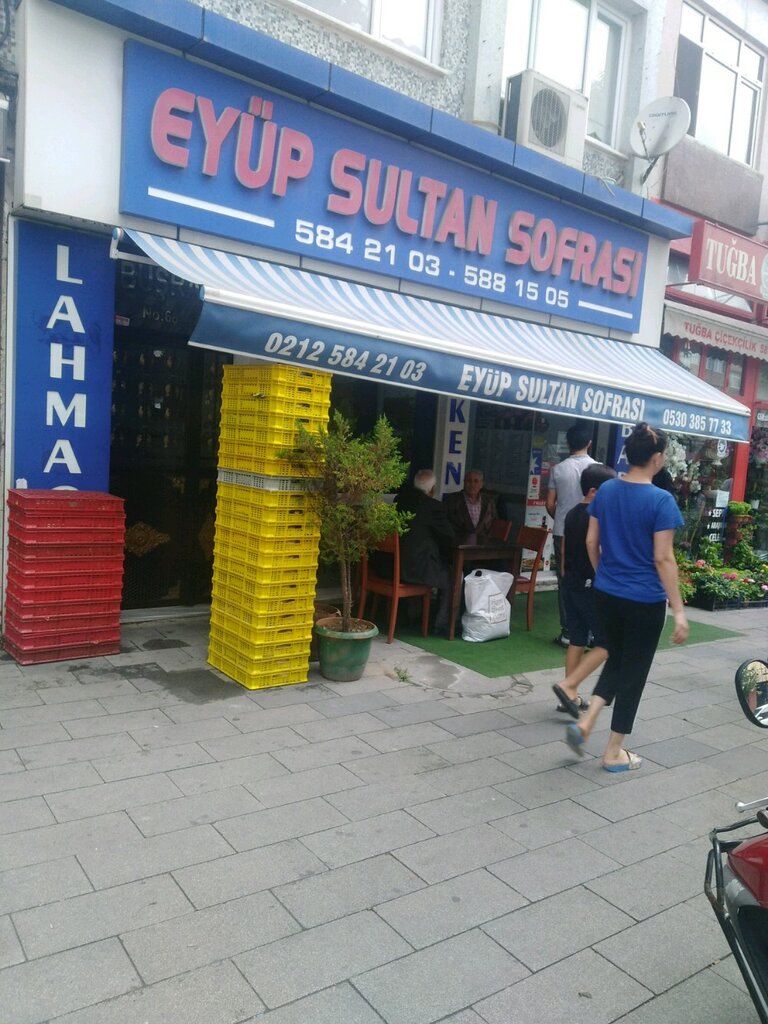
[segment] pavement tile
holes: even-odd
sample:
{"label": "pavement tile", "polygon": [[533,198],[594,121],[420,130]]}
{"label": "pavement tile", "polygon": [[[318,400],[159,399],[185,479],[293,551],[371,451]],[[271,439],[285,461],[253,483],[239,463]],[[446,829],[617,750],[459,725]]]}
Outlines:
{"label": "pavement tile", "polygon": [[29,959],[41,957],[102,939],[116,936],[123,932],[187,914],[194,909],[171,877],[164,875],[155,878],[145,879],[99,892],[80,895],[13,914],[13,921]]}
{"label": "pavement tile", "polygon": [[398,776],[419,774],[435,768],[446,766],[446,760],[424,747],[409,748],[409,749],[360,758],[347,764],[348,769],[364,781],[371,783],[386,781]]}
{"label": "pavement tile", "polygon": [[586,845],[576,837],[534,851],[523,853],[492,865],[489,870],[530,900],[539,900],[617,869],[621,865]]}
{"label": "pavement tile", "polygon": [[[742,718],[742,720],[718,725],[707,729],[703,729],[695,734],[694,739],[717,750],[726,751],[756,742],[755,728]],[[702,753],[700,757],[705,757],[706,753]]]}
{"label": "pavement tile", "polygon": [[105,710],[104,706],[97,700],[86,700],[57,705],[41,705],[33,707],[0,710],[0,728],[5,729],[36,726],[58,722],[65,722],[71,719],[88,718],[103,715]]}
{"label": "pavement tile", "polygon": [[275,708],[260,708],[251,701],[248,708],[235,708],[231,711],[222,709],[222,715],[242,733],[246,733],[277,728],[290,727],[319,720],[323,722],[323,717],[316,708],[308,704],[296,704]]}
{"label": "pavement tile", "polygon": [[99,682],[83,683],[56,687],[40,688],[37,693],[45,704],[57,704],[80,701],[118,695],[134,694],[138,691],[127,679],[106,675]]}
{"label": "pavement tile", "polygon": [[432,773],[426,773],[422,775],[403,775],[395,777],[392,782],[381,782],[365,785],[357,777],[357,788],[330,795],[326,798],[349,819],[356,820],[374,817],[389,811],[401,809],[439,797],[442,791],[435,788],[427,781]]}
{"label": "pavement tile", "polygon": [[[185,703],[180,697],[166,689],[160,688],[131,695],[106,697],[100,702],[101,714],[105,711],[109,714],[119,714],[164,708]],[[141,689],[139,679],[131,679],[137,689]]]}
{"label": "pavement tile", "polygon": [[33,769],[65,764],[71,764],[106,757],[135,754],[140,749],[137,743],[127,734],[117,733],[104,736],[50,743],[22,748],[19,754],[26,768]]}
{"label": "pavement tile", "polygon": [[292,726],[294,731],[312,743],[352,736],[363,735],[381,730],[383,724],[370,713],[365,712],[334,718],[324,718],[318,714],[318,719]]}
{"label": "pavement tile", "polygon": [[221,739],[203,740],[199,745],[217,761],[226,760],[276,751],[294,747],[305,747],[307,741],[291,729],[283,727],[225,737]]}
{"label": "pavement tile", "polygon": [[483,868],[399,897],[375,907],[376,912],[413,946],[418,949],[482,925],[524,905],[526,901],[515,891]]}
{"label": "pavement tile", "polygon": [[286,706],[298,703],[304,703],[313,704],[323,702],[334,696],[333,692],[319,681],[313,681],[306,684],[293,685],[255,691],[250,694],[250,699],[258,706],[266,709]]}
{"label": "pavement tile", "polygon": [[322,798],[314,798],[240,815],[221,822],[217,826],[218,830],[237,852],[263,846],[271,845],[283,840],[298,837],[308,837],[323,830],[346,825],[347,818]]}
{"label": "pavement tile", "polygon": [[677,905],[635,925],[618,936],[604,940],[595,946],[596,951],[655,993],[663,992],[708,966],[727,953],[728,947],[713,914],[711,924],[693,909],[685,905]]}
{"label": "pavement tile", "polygon": [[443,941],[355,978],[354,985],[389,1024],[425,1024],[462,1008],[526,976],[527,972],[523,966],[480,931],[475,930]]}
{"label": "pavement tile", "polygon": [[750,997],[719,976],[712,968],[702,971],[623,1017],[621,1024],[689,1024],[693,1021],[722,1021],[728,1024],[758,1024],[759,1018]]}
{"label": "pavement tile", "polygon": [[449,721],[444,721],[442,728],[456,736],[466,736],[508,728],[519,724],[513,717],[501,711],[483,711],[454,717]]}
{"label": "pavement tile", "polygon": [[[632,748],[646,744],[658,742],[695,733],[699,729],[693,722],[687,720],[681,716],[669,715],[650,720],[636,721],[632,734]],[[696,709],[702,712],[709,709]]]}
{"label": "pavement tile", "polygon": [[295,920],[270,893],[260,892],[218,905],[122,933],[121,940],[134,965],[146,983],[152,983],[235,955],[283,938],[300,929]]}
{"label": "pavement tile", "polygon": [[92,891],[91,884],[74,856],[30,866],[0,872],[0,913],[10,913]]}
{"label": "pavement tile", "polygon": [[[483,930],[532,971],[538,971],[634,924],[633,919],[587,889],[576,887],[518,909],[483,926]],[[563,927],[564,922],[572,923],[574,927]]]}
{"label": "pavement tile", "polygon": [[413,703],[405,703],[374,710],[371,715],[386,725],[394,727],[431,721],[437,721],[457,716],[457,711],[448,705],[447,701],[428,699]]}
{"label": "pavement tile", "polygon": [[365,757],[376,754],[375,749],[358,737],[344,737],[311,743],[298,736],[303,746],[293,749],[274,750],[272,756],[292,772],[296,772]]}
{"label": "pavement tile", "polygon": [[268,754],[261,754],[171,771],[168,778],[186,795],[193,795],[241,784],[247,786],[251,783],[287,774],[287,770]]}
{"label": "pavement tile", "polygon": [[235,726],[223,717],[215,717],[174,724],[161,725],[157,724],[141,729],[130,730],[130,735],[142,750],[151,750],[225,737],[242,735]]}
{"label": "pavement tile", "polygon": [[171,800],[180,796],[180,791],[166,774],[156,774],[92,786],[51,794],[46,797],[46,801],[59,822],[89,817],[113,811],[124,810],[159,801]]}
{"label": "pavement tile", "polygon": [[211,825],[204,825],[158,836],[121,842],[106,842],[79,854],[80,863],[96,889],[105,888],[220,857],[224,857],[231,852],[232,848]]}
{"label": "pavement tile", "polygon": [[303,878],[273,889],[275,895],[304,927],[309,928],[364,910],[422,888],[426,884],[389,854],[383,854],[367,860],[360,861],[307,878]]}
{"label": "pavement tile", "polygon": [[4,684],[0,693],[0,713],[5,710],[18,708],[42,706],[44,704],[35,689],[27,689],[14,685],[17,680],[6,686],[6,678],[4,674],[0,680]]}
{"label": "pavement tile", "polygon": [[[573,797],[575,801],[601,815],[610,821],[618,821],[645,811],[657,808],[724,784],[729,779],[721,764],[712,762],[725,755],[726,761],[730,754],[724,755],[720,754],[703,762],[678,766],[642,777],[642,769],[637,773],[624,773],[618,786],[606,786],[599,790]],[[768,751],[764,755],[768,762]],[[601,773],[607,776],[611,773]]]}
{"label": "pavement tile", "polygon": [[382,1024],[382,1019],[361,997],[349,984],[345,982],[331,987],[290,1004],[271,1011],[245,1022],[245,1024]]}
{"label": "pavement tile", "polygon": [[31,865],[57,859],[72,854],[81,855],[109,843],[129,844],[141,835],[128,817],[122,811],[97,816],[80,821],[53,824],[0,837],[0,863],[4,870]]}
{"label": "pavement tile", "polygon": [[501,735],[497,732],[488,732],[465,737],[461,737],[437,743],[430,743],[428,749],[448,762],[455,764],[472,761],[500,754],[505,754],[519,749],[520,745],[507,737]]}
{"label": "pavement tile", "polygon": [[456,1014],[452,1014],[441,1021],[440,1024],[485,1024],[482,1018],[472,1010],[465,1010]]}
{"label": "pavement tile", "polygon": [[581,835],[581,840],[623,865],[629,865],[688,842],[695,837],[695,833],[678,825],[658,812],[652,811],[637,815],[619,822],[593,829]]}
{"label": "pavement tile", "polygon": [[68,1012],[120,995],[140,985],[140,980],[117,939],[109,939],[86,947],[51,955],[43,959],[10,967],[0,972],[0,1006],[8,1024],[41,1024]]}
{"label": "pavement tile", "polygon": [[216,822],[261,809],[261,803],[240,785],[226,789],[185,797],[178,797],[132,808],[127,812],[144,836],[151,836],[197,825]]}
{"label": "pavement tile", "polygon": [[231,962],[222,961],[134,991],[107,1002],[56,1019],[52,1024],[162,1024],[239,1024],[247,1018],[251,1021],[257,1019],[249,1015],[260,1013],[264,1005]]}
{"label": "pavement tile", "polygon": [[512,740],[520,747],[529,747],[556,741],[561,738],[564,723],[563,716],[558,716],[557,720],[553,719],[541,722],[512,726],[499,731],[501,735]]}
{"label": "pavement tile", "polygon": [[481,824],[474,827],[404,847],[395,851],[395,857],[430,884],[502,861],[524,851],[523,847],[488,824]]}
{"label": "pavement tile", "polygon": [[48,806],[41,797],[30,797],[0,805],[0,836],[11,833],[55,823],[55,819]]}
{"label": "pavement tile", "polygon": [[186,767],[209,763],[214,759],[200,745],[193,743],[178,746],[166,747],[157,750],[145,751],[119,756],[94,760],[92,764],[104,781],[108,782],[180,769]]}
{"label": "pavement tile", "polygon": [[385,692],[375,691],[366,693],[354,694],[347,697],[332,697],[317,704],[317,709],[326,717],[338,717],[377,710],[395,705],[397,702],[392,692]]}
{"label": "pavement tile", "polygon": [[161,715],[165,718],[165,724],[172,722],[178,724],[216,717],[223,717],[232,721],[235,715],[240,715],[259,710],[258,706],[250,699],[249,691],[244,692],[240,691],[237,695],[220,698],[209,702],[192,704],[175,704],[155,713]]}
{"label": "pavement tile", "polygon": [[192,903],[199,908],[213,905],[327,871],[327,867],[296,839],[269,846],[174,870],[174,877]]}
{"label": "pavement tile", "polygon": [[527,849],[532,850],[568,839],[604,825],[604,819],[569,800],[562,801],[520,812],[493,822],[494,827],[514,839]]}
{"label": "pavement tile", "polygon": [[21,772],[25,770],[25,765],[15,750],[0,751],[0,776],[14,772]]}
{"label": "pavement tile", "polygon": [[427,722],[395,727],[390,727],[382,731],[366,733],[366,742],[382,753],[402,750],[448,739],[451,735],[434,722]]}
{"label": "pavement tile", "polygon": [[534,775],[522,777],[518,773],[513,780],[494,784],[496,789],[524,807],[531,809],[551,803],[556,803],[572,796],[581,794],[597,788],[594,782],[566,768],[556,768],[550,771],[540,772]]}
{"label": "pavement tile", "polygon": [[520,778],[520,772],[498,759],[490,757],[483,759],[436,769],[420,776],[430,785],[445,795],[451,795],[488,786],[493,786],[503,793],[504,789],[499,784]]}
{"label": "pavement tile", "polygon": [[25,956],[10,917],[8,915],[0,917],[0,971],[4,968],[24,962]]}
{"label": "pavement tile", "polygon": [[650,998],[652,993],[591,950],[585,950],[539,972],[476,1004],[475,1008],[487,1024],[510,1024],[517,1021],[544,1022],[548,1024],[609,1024]]}
{"label": "pavement tile", "polygon": [[100,775],[89,765],[79,764],[77,765],[29,770],[11,775],[4,779],[0,792],[0,802],[13,801],[28,797],[44,795],[82,787],[101,782]]}
{"label": "pavement tile", "polygon": [[[112,734],[130,730],[148,728],[155,725],[162,726],[170,725],[171,721],[165,712],[157,709],[152,709],[144,711],[140,711],[109,715],[105,714],[95,718],[78,719],[73,721],[68,721],[62,727],[71,738],[78,739]],[[43,737],[40,742],[47,741]]]}
{"label": "pavement tile", "polygon": [[[61,723],[56,723],[6,729],[0,729],[0,750],[17,749],[30,746],[70,739],[70,735]],[[382,727],[377,722],[377,728]]]}
{"label": "pavement tile", "polygon": [[259,801],[265,807],[273,807],[325,795],[330,803],[335,803],[330,795],[337,795],[344,791],[362,787],[361,780],[341,765],[329,765],[275,778],[248,783],[247,788]]}
{"label": "pavement tile", "polygon": [[304,836],[302,843],[330,867],[337,867],[393,850],[432,836],[432,832],[405,812],[398,810],[356,822],[341,824],[322,832]]}
{"label": "pavement tile", "polygon": [[682,713],[681,717],[686,722],[694,725],[701,729],[706,729],[733,722],[743,721],[743,714],[738,706],[713,705],[708,707],[701,707]]}
{"label": "pavement tile", "polygon": [[411,952],[410,946],[372,912],[362,912],[296,934],[248,952],[234,958],[236,964],[268,1007],[273,1008],[323,989]]}
{"label": "pavement tile", "polygon": [[670,767],[699,760],[716,752],[716,748],[699,741],[700,733],[646,744],[639,744],[633,740],[631,745],[633,750],[645,758],[649,758],[657,764]]}
{"label": "pavement tile", "polygon": [[564,742],[565,730],[562,725],[561,739],[536,747],[520,748],[507,752],[503,752],[496,755],[501,761],[510,765],[523,775],[531,775],[552,770],[558,768],[572,768],[574,764],[574,756]]}
{"label": "pavement tile", "polygon": [[522,806],[491,787],[487,787],[444,797],[409,807],[409,813],[435,833],[440,834],[457,831],[478,823],[492,821],[512,815],[519,811],[523,810]]}

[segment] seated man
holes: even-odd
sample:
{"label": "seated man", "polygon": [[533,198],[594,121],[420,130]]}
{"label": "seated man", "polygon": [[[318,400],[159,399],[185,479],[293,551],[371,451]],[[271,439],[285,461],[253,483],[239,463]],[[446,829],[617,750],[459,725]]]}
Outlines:
{"label": "seated man", "polygon": [[465,474],[463,490],[446,496],[444,502],[449,519],[459,540],[462,541],[473,534],[480,540],[489,537],[492,521],[498,517],[494,498],[483,490],[484,476],[482,470],[472,469]]}
{"label": "seated man", "polygon": [[428,468],[416,472],[412,487],[406,487],[397,494],[395,501],[399,510],[411,513],[413,517],[408,524],[407,530],[400,538],[401,577],[403,581],[428,585],[438,590],[438,605],[434,625],[435,632],[447,632],[450,600],[452,550],[457,538],[442,503],[434,497],[437,482],[434,472]]}

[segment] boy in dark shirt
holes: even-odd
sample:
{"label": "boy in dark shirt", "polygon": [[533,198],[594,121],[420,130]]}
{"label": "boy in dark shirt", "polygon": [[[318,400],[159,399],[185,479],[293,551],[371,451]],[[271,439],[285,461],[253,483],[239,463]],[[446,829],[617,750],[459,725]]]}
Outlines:
{"label": "boy in dark shirt", "polygon": [[[595,574],[587,553],[586,540],[589,521],[588,507],[598,488],[607,480],[617,476],[614,470],[600,463],[592,463],[583,470],[581,477],[582,502],[569,511],[565,519],[562,545],[561,586],[570,643],[566,653],[565,676],[562,682],[551,687],[560,701],[559,709],[578,719],[581,710],[589,705],[578,694],[578,686],[607,659],[608,654],[596,614],[592,586]],[[593,638],[591,650],[585,651],[591,633]]]}

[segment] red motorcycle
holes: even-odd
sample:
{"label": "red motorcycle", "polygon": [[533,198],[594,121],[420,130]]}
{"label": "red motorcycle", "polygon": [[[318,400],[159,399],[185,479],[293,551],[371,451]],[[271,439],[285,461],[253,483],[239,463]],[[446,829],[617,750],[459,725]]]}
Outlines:
{"label": "red motorcycle", "polygon": [[[735,805],[740,813],[755,811],[755,816],[712,830],[710,834],[712,847],[708,855],[704,888],[746,983],[762,1024],[768,1024],[768,834],[763,832],[746,838],[723,840],[719,837],[756,824],[768,831],[768,797]],[[735,679],[737,695],[742,709],[751,722],[762,728],[768,728],[768,663],[757,659],[745,662],[738,668]]]}

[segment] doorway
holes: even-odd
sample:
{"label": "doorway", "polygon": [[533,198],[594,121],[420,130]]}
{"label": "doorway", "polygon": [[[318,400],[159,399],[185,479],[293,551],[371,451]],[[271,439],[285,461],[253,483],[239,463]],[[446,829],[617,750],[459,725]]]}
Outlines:
{"label": "doorway", "polygon": [[125,499],[126,529],[123,609],[203,604],[210,600],[213,557],[218,435],[223,363],[232,361],[229,356],[189,347],[186,336],[149,330],[143,327],[116,326],[113,362],[110,492]]}

